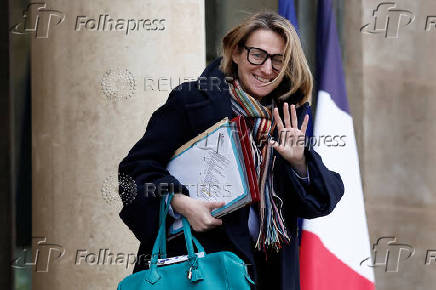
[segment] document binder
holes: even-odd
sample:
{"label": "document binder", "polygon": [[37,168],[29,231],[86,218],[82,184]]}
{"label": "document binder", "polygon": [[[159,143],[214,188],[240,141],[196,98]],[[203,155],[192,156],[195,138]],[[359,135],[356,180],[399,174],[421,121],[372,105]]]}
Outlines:
{"label": "document binder", "polygon": [[[167,171],[188,188],[190,197],[207,201],[224,201],[226,205],[211,212],[214,217],[220,217],[259,199],[259,192],[251,145],[252,140],[243,117],[237,116],[230,121],[227,117],[218,122],[177,149],[167,166]],[[172,235],[178,232],[183,228],[181,220],[176,220],[169,230]]]}

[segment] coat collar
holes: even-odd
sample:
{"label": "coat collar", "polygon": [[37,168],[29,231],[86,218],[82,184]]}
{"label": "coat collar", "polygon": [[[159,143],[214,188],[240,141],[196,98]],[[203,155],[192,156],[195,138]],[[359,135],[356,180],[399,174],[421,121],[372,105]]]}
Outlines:
{"label": "coat collar", "polygon": [[231,107],[231,96],[229,92],[229,87],[227,81],[232,80],[227,77],[224,74],[219,68],[222,58],[221,56],[210,63],[203,72],[197,81],[197,87],[204,95],[208,97],[213,104],[216,110],[217,115],[222,116],[226,116],[232,118],[233,115]]}
{"label": "coat collar", "polygon": [[[227,116],[230,120],[233,116],[231,105],[231,96],[229,92],[229,87],[227,82],[233,79],[230,77],[226,77],[223,72],[219,68],[222,58],[223,57],[218,57],[209,64],[197,80],[197,87],[213,104],[217,115],[217,119]],[[304,118],[304,114],[308,111],[310,111],[310,104],[307,102],[297,108],[297,114],[301,123],[300,118]],[[279,108],[279,115],[283,120],[283,114],[282,110],[283,102],[276,104]],[[265,99],[268,104],[270,100]]]}

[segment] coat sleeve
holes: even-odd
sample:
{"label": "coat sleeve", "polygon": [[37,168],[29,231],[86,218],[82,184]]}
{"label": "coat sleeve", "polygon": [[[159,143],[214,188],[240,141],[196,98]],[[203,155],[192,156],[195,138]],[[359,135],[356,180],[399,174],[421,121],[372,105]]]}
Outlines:
{"label": "coat sleeve", "polygon": [[332,212],[341,198],[344,192],[344,187],[340,175],[332,171],[325,167],[320,156],[314,150],[305,152],[310,178],[310,183],[306,184],[297,178],[290,164],[283,159],[279,163],[281,168],[277,168],[281,173],[280,181],[278,185],[278,191],[282,193],[281,195],[284,200],[284,205],[287,207],[297,216],[308,219],[324,216]]}
{"label": "coat sleeve", "polygon": [[[140,242],[154,240],[157,233],[159,209],[159,197],[170,192],[188,194],[187,188],[181,184],[178,180],[167,171],[166,166],[176,149],[187,141],[189,137],[188,128],[183,105],[183,92],[176,88],[170,94],[165,104],[158,108],[152,115],[147,125],[146,131],[142,138],[132,147],[127,156],[123,159],[119,165],[119,176],[127,176],[134,181],[137,189],[137,193],[134,200],[125,202],[119,215]],[[126,200],[123,195],[128,194],[122,186],[119,186],[119,193],[123,201]]]}
{"label": "coat sleeve", "polygon": [[[277,164],[275,182],[276,191],[283,200],[284,211],[285,215],[291,215],[309,219],[327,215],[332,212],[341,198],[344,192],[344,186],[340,174],[329,170],[324,164],[319,154],[314,151],[309,142],[305,149],[305,155],[310,179],[310,183],[305,183],[296,176],[294,171],[289,163],[277,153]],[[311,108],[306,104],[306,109],[301,111],[298,115],[300,127],[305,114]]]}

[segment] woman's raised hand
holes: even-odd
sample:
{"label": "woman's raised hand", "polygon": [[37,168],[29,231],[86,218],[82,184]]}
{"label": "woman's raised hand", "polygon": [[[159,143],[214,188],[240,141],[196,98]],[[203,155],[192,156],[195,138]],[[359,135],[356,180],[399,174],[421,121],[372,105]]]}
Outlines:
{"label": "woman's raised hand", "polygon": [[299,174],[305,176],[307,168],[304,153],[305,135],[308,123],[309,116],[306,114],[300,130],[298,127],[298,122],[296,112],[295,105],[291,105],[291,116],[290,116],[288,103],[286,101],[283,106],[284,114],[284,124],[278,113],[278,108],[274,108],[273,115],[277,124],[278,132],[278,141],[270,141],[273,148],[298,171]]}
{"label": "woman's raised hand", "polygon": [[224,206],[225,202],[209,202],[195,199],[185,195],[181,194],[175,194],[171,204],[174,210],[179,213],[183,215],[189,222],[194,231],[200,232],[209,230],[217,226],[222,225],[222,220],[215,218],[211,215],[211,211],[217,208]]}

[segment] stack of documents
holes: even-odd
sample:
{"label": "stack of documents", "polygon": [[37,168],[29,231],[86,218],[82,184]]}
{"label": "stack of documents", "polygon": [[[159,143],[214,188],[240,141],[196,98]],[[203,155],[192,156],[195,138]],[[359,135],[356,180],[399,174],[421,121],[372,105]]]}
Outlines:
{"label": "stack of documents", "polygon": [[[256,172],[254,165],[251,134],[247,129],[243,117],[239,116],[231,120],[225,118],[177,149],[174,155],[168,164],[167,168],[169,172],[188,188],[190,197],[207,201],[224,201],[226,205],[211,212],[214,217],[220,217],[259,199],[259,192]],[[174,234],[182,230],[182,221],[177,219],[170,229],[170,233]]]}

